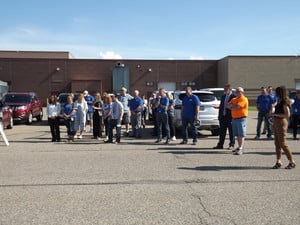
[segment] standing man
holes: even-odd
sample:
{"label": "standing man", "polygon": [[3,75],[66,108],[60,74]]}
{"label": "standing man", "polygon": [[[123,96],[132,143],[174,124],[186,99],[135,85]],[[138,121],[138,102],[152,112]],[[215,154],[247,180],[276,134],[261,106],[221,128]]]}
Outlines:
{"label": "standing man", "polygon": [[300,90],[297,90],[296,94],[296,98],[294,99],[294,103],[293,103],[291,108],[292,118],[293,135],[293,139],[295,140],[299,140],[299,138],[297,138],[297,132],[298,126],[300,123]]}
{"label": "standing man", "polygon": [[238,148],[235,149],[234,152],[235,155],[239,155],[243,154],[243,150],[245,141],[246,131],[247,120],[248,112],[248,100],[244,95],[244,89],[241,87],[236,88],[237,97],[233,98],[227,105],[227,108],[231,110],[232,118],[232,123],[233,135],[238,138],[237,139],[238,144]]}
{"label": "standing man", "polygon": [[267,138],[270,140],[272,140],[272,133],[270,124],[268,119],[270,110],[272,110],[273,103],[273,99],[272,98],[268,93],[266,88],[265,87],[261,87],[261,93],[257,98],[256,103],[256,107],[258,111],[258,118],[257,123],[255,140],[259,140],[260,138],[261,126],[263,121],[265,121],[267,132]]}
{"label": "standing man", "polygon": [[109,129],[109,133],[108,137],[109,139],[104,143],[113,143],[113,129],[116,128],[116,140],[115,144],[120,143],[121,135],[121,123],[124,111],[123,112],[123,107],[122,103],[119,102],[117,97],[115,96],[117,95],[112,95],[112,110],[111,119],[109,122],[110,124]]}
{"label": "standing man", "polygon": [[131,116],[132,134],[133,137],[140,138],[142,137],[142,118],[143,104],[144,104],[142,99],[143,98],[139,97],[139,91],[137,90],[135,90],[133,94],[134,99],[131,99],[129,104],[130,108]]}
{"label": "standing man", "polygon": [[217,145],[218,146],[213,147],[213,149],[223,149],[223,147],[225,140],[226,134],[228,129],[229,134],[229,138],[230,140],[228,150],[232,150],[234,149],[235,141],[232,130],[232,121],[231,110],[226,107],[227,103],[233,98],[236,97],[234,93],[233,95],[232,89],[230,84],[226,84],[224,88],[224,94],[221,98],[220,106],[219,111],[218,117],[220,126],[220,130],[219,141]]}
{"label": "standing man", "polygon": [[165,144],[169,144],[170,142],[170,130],[168,122],[168,116],[167,112],[169,104],[169,100],[167,96],[166,97],[166,92],[164,88],[160,88],[159,90],[159,94],[157,100],[156,106],[157,110],[157,125],[158,131],[156,144],[162,141],[162,125],[166,133],[166,140]]}
{"label": "standing man", "polygon": [[186,95],[183,100],[182,103],[182,113],[181,111],[182,117],[182,131],[183,141],[179,144],[187,144],[188,140],[188,133],[187,128],[189,123],[192,128],[193,132],[193,145],[197,145],[197,129],[195,125],[194,126],[194,122],[198,120],[200,105],[200,101],[197,95],[192,94],[192,88],[190,87],[186,87]]}
{"label": "standing man", "polygon": [[93,132],[93,106],[95,99],[91,94],[90,96],[88,92],[86,89],[83,93],[85,101],[86,101],[88,106],[88,110],[86,114],[86,119],[87,123],[85,123],[90,125],[90,132]]}
{"label": "standing man", "polygon": [[124,87],[122,87],[121,90],[121,95],[119,95],[119,101],[122,103],[124,111],[122,120],[122,124],[125,124],[125,126],[126,132],[125,130],[127,137],[129,134],[129,120],[130,116],[129,101],[134,98],[129,94],[127,93],[127,89]]}
{"label": "standing man", "polygon": [[[268,94],[272,99],[272,100],[273,107],[275,107],[277,103],[277,99],[276,95],[273,91],[273,87],[272,86],[268,86],[267,90]],[[267,132],[266,121],[264,121],[263,132],[260,134],[266,134]],[[271,127],[271,132],[272,130],[272,125]]]}

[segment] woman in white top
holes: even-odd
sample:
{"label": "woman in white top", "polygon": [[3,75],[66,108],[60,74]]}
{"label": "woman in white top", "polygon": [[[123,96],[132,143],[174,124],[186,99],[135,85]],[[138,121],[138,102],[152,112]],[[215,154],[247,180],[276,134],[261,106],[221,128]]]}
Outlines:
{"label": "woman in white top", "polygon": [[52,138],[52,142],[60,142],[61,140],[60,136],[59,119],[58,115],[59,116],[61,112],[61,108],[59,102],[58,104],[56,95],[51,95],[49,99],[49,103],[47,105],[47,111],[48,123],[50,127]]}
{"label": "woman in white top", "polygon": [[78,99],[75,103],[75,108],[77,109],[76,113],[75,124],[75,130],[80,132],[78,138],[80,139],[82,138],[82,134],[85,128],[86,118],[86,114],[88,110],[88,106],[86,100],[85,102],[84,96],[81,92],[78,97]]}

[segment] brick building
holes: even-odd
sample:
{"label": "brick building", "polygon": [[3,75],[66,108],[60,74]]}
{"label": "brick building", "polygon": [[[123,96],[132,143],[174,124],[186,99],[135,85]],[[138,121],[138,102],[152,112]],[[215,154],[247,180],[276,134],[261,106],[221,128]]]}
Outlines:
{"label": "brick building", "polygon": [[300,89],[300,58],[295,56],[228,56],[219,60],[125,60],[81,59],[76,59],[68,52],[46,52],[24,51],[0,51],[0,80],[8,82],[10,91],[36,91],[42,99],[46,99],[50,93],[71,92],[80,92],[86,89],[91,93],[98,92],[116,92],[123,86],[127,87],[130,91],[137,89],[143,94],[149,96],[152,92],[160,87],[164,87],[170,90],[182,90],[187,86],[191,86],[195,89],[210,87],[223,87],[225,83],[230,83],[233,87],[240,86],[245,88],[246,94],[252,102],[260,92],[260,87],[271,85],[275,87],[279,85],[285,85],[290,89]]}

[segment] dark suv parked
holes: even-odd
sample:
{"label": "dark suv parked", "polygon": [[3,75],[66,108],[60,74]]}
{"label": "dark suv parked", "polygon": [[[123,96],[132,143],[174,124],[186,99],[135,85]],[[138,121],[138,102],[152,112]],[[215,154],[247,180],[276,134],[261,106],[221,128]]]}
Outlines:
{"label": "dark suv parked", "polygon": [[25,121],[28,123],[26,124],[31,124],[33,120],[34,116],[37,120],[37,121],[41,121],[43,116],[43,113],[42,104],[35,92],[9,92],[3,97],[3,101],[6,105],[11,107],[13,111],[13,119],[16,121]]}

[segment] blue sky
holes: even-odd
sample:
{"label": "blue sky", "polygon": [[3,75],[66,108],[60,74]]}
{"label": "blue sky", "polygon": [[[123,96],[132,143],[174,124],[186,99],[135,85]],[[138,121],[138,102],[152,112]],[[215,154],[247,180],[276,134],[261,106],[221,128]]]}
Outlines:
{"label": "blue sky", "polygon": [[112,58],[135,59],[219,59],[229,55],[300,55],[300,0],[294,0],[205,0],[126,0],[87,0],[83,1],[57,0],[46,1],[40,0],[12,0],[1,2],[0,27],[0,50],[70,51],[75,58]]}

